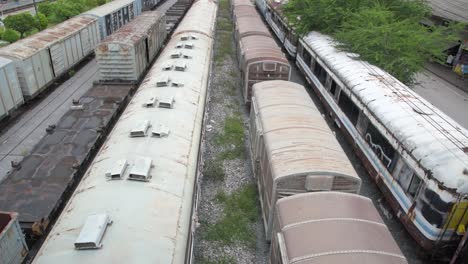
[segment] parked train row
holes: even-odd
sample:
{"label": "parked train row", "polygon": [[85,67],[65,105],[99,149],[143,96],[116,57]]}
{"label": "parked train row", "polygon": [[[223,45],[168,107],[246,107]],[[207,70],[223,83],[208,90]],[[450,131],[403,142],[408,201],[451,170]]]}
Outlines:
{"label": "parked train row", "polygon": [[[48,232],[78,183],[131,97],[137,83],[141,80],[166,41],[167,35],[165,15],[157,10],[144,13],[103,40],[96,49],[98,65],[101,71],[100,78],[79,100],[75,100],[68,111],[58,122],[47,129],[48,134],[41,139],[31,152],[20,164],[16,164],[9,175],[0,185],[0,209],[18,213],[11,221],[16,223],[9,225],[13,227],[19,225],[26,235],[27,242],[32,244]],[[12,263],[4,259],[18,259],[25,257],[26,244],[15,236],[9,236],[11,243],[0,243],[0,262]],[[179,22],[193,1],[178,0]],[[139,70],[128,74],[127,68],[118,67],[129,63],[136,67]],[[160,7],[164,10],[178,1],[169,0]],[[109,69],[109,63],[112,64],[118,74],[113,74]],[[3,239],[3,234],[10,231],[2,229],[0,231],[0,239]],[[179,23],[175,17],[171,23]]]}
{"label": "parked train row", "polygon": [[[191,247],[194,225],[193,211],[196,204],[198,163],[200,143],[204,117],[205,103],[211,68],[213,40],[217,9],[217,2],[210,0],[199,0],[194,2],[151,68],[89,167],[57,220],[32,263],[111,263],[115,261],[125,263],[190,263],[192,254]],[[138,49],[140,43],[136,40],[130,50]],[[114,43],[104,41],[108,46]]]}
{"label": "parked train row", "polygon": [[464,234],[468,218],[468,131],[442,112],[385,71],[364,61],[357,60],[355,55],[343,52],[335,48],[336,42],[330,37],[313,31],[299,39],[293,30],[293,26],[286,23],[280,8],[287,1],[256,0],[256,5],[289,54],[294,60],[336,124],[353,147],[366,168],[384,194],[395,213],[419,245],[429,251],[456,245]]}
{"label": "parked train row", "polygon": [[84,59],[93,53],[95,47],[99,42],[145,11],[153,8],[164,0],[115,0],[79,15],[52,27],[18,41],[0,49],[0,119],[7,116],[26,101],[32,99],[65,74]]}

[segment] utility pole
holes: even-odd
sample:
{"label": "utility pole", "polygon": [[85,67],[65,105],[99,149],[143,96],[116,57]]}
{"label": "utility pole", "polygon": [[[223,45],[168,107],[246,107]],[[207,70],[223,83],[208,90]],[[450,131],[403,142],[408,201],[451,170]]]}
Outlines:
{"label": "utility pole", "polygon": [[37,5],[35,0],[33,0],[34,10],[35,8],[35,14],[37,15],[38,14]]}

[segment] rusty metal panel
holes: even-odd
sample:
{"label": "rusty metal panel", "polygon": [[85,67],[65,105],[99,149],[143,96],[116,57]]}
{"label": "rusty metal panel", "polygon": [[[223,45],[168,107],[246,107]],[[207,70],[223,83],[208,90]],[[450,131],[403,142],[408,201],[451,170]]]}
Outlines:
{"label": "rusty metal panel", "polygon": [[6,212],[0,211],[0,263],[9,264],[13,264],[22,263],[28,252],[28,248],[27,246],[17,218],[18,218],[18,213]]}
{"label": "rusty metal panel", "polygon": [[19,212],[19,221],[28,234],[35,232],[38,236],[46,228],[49,222],[58,212],[75,182],[85,170],[87,162],[105,138],[105,132],[109,129],[133,86],[127,85],[95,85],[78,102],[83,105],[83,110],[71,110],[62,117],[55,127],[50,130],[48,135],[41,139],[31,152],[21,163],[21,168],[13,170],[11,174],[0,185],[0,209]]}
{"label": "rusty metal panel", "polygon": [[321,192],[296,195],[279,200],[276,205],[275,228],[270,251],[272,263],[297,263],[300,259],[300,263],[322,263],[339,264],[343,263],[358,264],[364,263],[401,264],[408,263],[370,199],[359,195],[333,192]]}
{"label": "rusty metal panel", "polygon": [[165,39],[167,34],[165,28],[160,26],[165,24],[165,16],[156,10],[151,12],[146,12],[121,28],[116,32],[106,38],[97,46],[95,51],[100,73],[100,80],[107,81],[119,80],[132,81],[138,81],[147,68],[149,64],[162,46],[162,42],[158,43],[154,43],[154,38]]}

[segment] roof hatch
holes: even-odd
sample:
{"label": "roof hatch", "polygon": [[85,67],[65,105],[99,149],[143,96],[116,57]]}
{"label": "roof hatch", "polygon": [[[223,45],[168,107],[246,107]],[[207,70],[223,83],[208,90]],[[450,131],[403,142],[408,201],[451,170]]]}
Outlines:
{"label": "roof hatch", "polygon": [[108,225],[112,224],[112,222],[107,214],[97,214],[88,216],[84,225],[82,228],[80,233],[74,244],[75,245],[75,249],[79,250],[84,249],[98,249],[102,247],[102,243],[101,242],[105,232]]}

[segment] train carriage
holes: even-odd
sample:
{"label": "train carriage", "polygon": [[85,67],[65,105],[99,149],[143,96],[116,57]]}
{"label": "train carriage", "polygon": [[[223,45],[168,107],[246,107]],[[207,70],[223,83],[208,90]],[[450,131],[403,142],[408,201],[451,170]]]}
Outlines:
{"label": "train carriage", "polygon": [[27,99],[33,97],[43,90],[55,80],[81,61],[93,52],[95,46],[100,40],[98,33],[97,20],[89,16],[84,15],[82,16],[74,17],[53,27],[47,29],[11,44],[0,49],[0,56],[14,61],[20,85],[23,95]]}
{"label": "train carriage", "polygon": [[334,39],[316,32],[311,32],[300,41],[296,63],[337,124],[354,147],[366,168],[382,190],[394,211],[418,243],[427,250],[433,249],[435,245],[445,248],[458,242],[464,232],[462,227],[468,223],[468,131],[392,76],[379,68],[357,59],[357,55],[343,52],[336,49]]}
{"label": "train carriage", "polygon": [[139,0],[115,0],[95,8],[84,13],[82,15],[95,17],[98,21],[100,37],[101,40],[110,35],[142,13],[142,2]]}
{"label": "train carriage", "polygon": [[24,101],[17,74],[15,65],[14,65],[13,61],[0,57],[0,120],[10,114],[10,112],[18,108]]}
{"label": "train carriage", "polygon": [[335,192],[321,192],[296,195],[279,200],[276,204],[276,212],[274,223],[274,234],[272,238],[270,253],[270,264],[288,264],[299,263],[316,264],[320,263],[335,264],[347,263],[352,264],[403,264],[408,263],[370,199],[359,195]]}
{"label": "train carriage", "polygon": [[158,52],[161,48],[167,35],[165,16],[156,10],[151,12],[146,12],[136,18],[131,22],[122,27],[116,32],[102,41],[95,49],[96,59],[98,64],[101,81],[128,81],[135,82],[139,81],[143,74],[149,66]]}
{"label": "train carriage", "polygon": [[275,204],[278,199],[304,192],[335,191],[359,193],[361,182],[349,160],[322,116],[308,95],[303,86],[288,81],[267,81],[254,84],[250,118],[251,151],[254,173],[257,179],[267,238],[271,236]]}
{"label": "train carriage", "polygon": [[[144,80],[88,170],[32,263],[110,263],[115,261],[129,263],[189,263],[191,259],[191,242],[194,229],[192,225],[193,217],[192,213],[196,200],[196,176],[205,102],[211,67],[213,38],[217,7],[217,3],[210,0],[199,0],[194,3]],[[83,250],[93,247],[97,250]]]}

